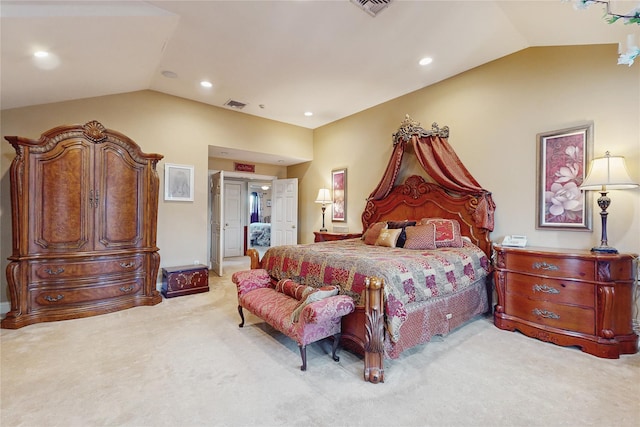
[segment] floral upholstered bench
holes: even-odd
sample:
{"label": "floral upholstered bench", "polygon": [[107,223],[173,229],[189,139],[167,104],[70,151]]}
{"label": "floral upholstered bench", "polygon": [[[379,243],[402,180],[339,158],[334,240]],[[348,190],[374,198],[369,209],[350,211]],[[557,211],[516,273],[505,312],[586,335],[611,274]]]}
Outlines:
{"label": "floral upholstered bench", "polygon": [[280,280],[274,287],[266,270],[262,268],[237,272],[232,275],[232,281],[237,285],[238,309],[241,319],[239,326],[243,327],[245,322],[243,308],[258,316],[270,325],[298,343],[302,360],[301,370],[306,371],[306,345],[334,335],[332,356],[335,361],[339,360],[336,354],[341,331],[341,318],[354,310],[355,306],[352,298],[345,295],[338,295],[338,288],[334,286],[327,286],[320,288],[316,288],[299,284],[289,279]]}

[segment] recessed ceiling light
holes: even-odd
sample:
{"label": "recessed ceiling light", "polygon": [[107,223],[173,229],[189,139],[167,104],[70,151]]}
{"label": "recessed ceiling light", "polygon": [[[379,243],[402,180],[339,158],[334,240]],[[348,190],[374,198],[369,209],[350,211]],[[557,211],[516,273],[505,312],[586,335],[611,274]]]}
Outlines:
{"label": "recessed ceiling light", "polygon": [[46,58],[49,54],[48,52],[44,51],[36,51],[35,53],[34,51],[34,56],[38,58]]}
{"label": "recessed ceiling light", "polygon": [[172,78],[174,79],[178,77],[178,75],[174,72],[167,70],[165,70],[161,72],[162,75],[167,78]]}
{"label": "recessed ceiling light", "polygon": [[308,117],[309,117],[313,115],[313,113],[309,111],[308,111],[303,114]]}
{"label": "recessed ceiling light", "polygon": [[422,58],[419,62],[419,65],[424,66],[429,64],[432,63],[433,59],[430,57],[424,57],[426,58]]}
{"label": "recessed ceiling light", "polygon": [[213,86],[211,82],[207,81],[201,81],[200,84],[203,87],[207,88],[211,88]]}

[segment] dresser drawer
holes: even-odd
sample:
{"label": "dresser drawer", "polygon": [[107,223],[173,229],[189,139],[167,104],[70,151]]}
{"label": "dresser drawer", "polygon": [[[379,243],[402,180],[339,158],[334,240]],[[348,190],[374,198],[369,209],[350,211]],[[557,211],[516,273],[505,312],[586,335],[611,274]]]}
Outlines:
{"label": "dresser drawer", "polygon": [[44,281],[81,278],[136,272],[142,269],[144,258],[141,254],[132,256],[106,259],[93,259],[84,261],[74,260],[62,260],[39,262],[33,262],[31,265],[31,273],[32,281]]}
{"label": "dresser drawer", "polygon": [[507,272],[507,292],[517,294],[530,299],[548,301],[553,303],[579,305],[589,308],[595,308],[595,286],[591,283],[578,282],[559,279],[532,276],[511,272]]}
{"label": "dresser drawer", "polygon": [[595,313],[593,309],[577,306],[565,305],[539,300],[528,299],[519,294],[507,292],[505,306],[508,312],[512,316],[541,325],[545,325],[560,329],[594,335],[595,331]]}
{"label": "dresser drawer", "polygon": [[508,270],[552,277],[567,277],[584,280],[595,280],[595,271],[593,261],[582,259],[567,257],[560,257],[541,254],[537,256],[524,252],[519,253],[514,251],[504,255],[504,267]]}
{"label": "dresser drawer", "polygon": [[48,309],[55,308],[59,308],[70,305],[109,299],[124,296],[134,295],[143,289],[144,278],[134,278],[129,280],[117,281],[96,286],[72,287],[51,287],[53,288],[42,287],[33,289],[29,292],[31,304],[31,309],[37,310],[43,308]]}

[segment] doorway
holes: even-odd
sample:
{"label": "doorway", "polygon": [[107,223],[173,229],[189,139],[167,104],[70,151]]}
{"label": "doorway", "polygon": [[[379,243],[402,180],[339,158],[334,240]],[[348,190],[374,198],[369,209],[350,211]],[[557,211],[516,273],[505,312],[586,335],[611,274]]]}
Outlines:
{"label": "doorway", "polygon": [[247,248],[252,248],[257,250],[261,258],[271,245],[271,236],[272,182],[259,182],[248,182],[248,210],[249,216],[248,220],[247,243]]}

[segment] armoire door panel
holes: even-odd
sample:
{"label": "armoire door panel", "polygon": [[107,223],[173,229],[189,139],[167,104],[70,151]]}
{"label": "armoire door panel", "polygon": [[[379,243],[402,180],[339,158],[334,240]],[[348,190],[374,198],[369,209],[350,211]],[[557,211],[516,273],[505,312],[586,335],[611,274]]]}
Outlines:
{"label": "armoire door panel", "polygon": [[[92,214],[88,203],[91,154],[91,147],[78,142],[63,147],[58,147],[50,152],[31,154],[31,167],[35,178],[32,182],[33,202],[30,206],[30,217],[34,219],[30,223],[33,228],[31,232],[30,252],[63,252],[79,250],[86,250],[90,242],[91,218]],[[47,214],[39,215],[40,211]]]}
{"label": "armoire door panel", "polygon": [[144,215],[145,196],[144,165],[134,162],[126,151],[118,150],[119,147],[111,146],[103,146],[96,158],[98,163],[95,188],[98,193],[96,215],[96,248],[122,249],[143,246],[143,237],[142,224],[138,219]]}

